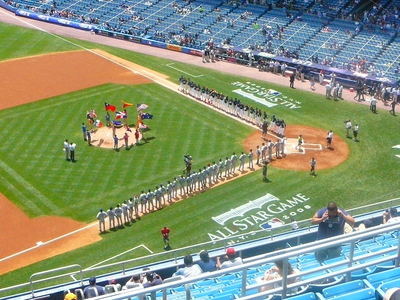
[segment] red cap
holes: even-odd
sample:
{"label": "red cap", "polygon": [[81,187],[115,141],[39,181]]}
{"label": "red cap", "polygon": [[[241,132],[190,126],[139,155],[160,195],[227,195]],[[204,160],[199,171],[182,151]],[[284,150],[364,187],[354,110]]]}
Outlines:
{"label": "red cap", "polygon": [[228,248],[226,251],[226,255],[231,256],[235,255],[235,253],[236,253],[234,248]]}

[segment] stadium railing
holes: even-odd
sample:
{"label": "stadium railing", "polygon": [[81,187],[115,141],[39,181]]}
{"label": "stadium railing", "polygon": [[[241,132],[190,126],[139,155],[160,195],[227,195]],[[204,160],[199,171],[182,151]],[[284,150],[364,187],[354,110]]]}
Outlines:
{"label": "stadium railing", "polygon": [[[384,234],[388,232],[398,232],[400,228],[400,223],[395,223],[374,227],[363,231],[359,231],[344,235],[340,239],[334,238],[321,241],[312,242],[306,245],[300,245],[245,259],[242,266],[233,267],[228,270],[221,270],[210,273],[206,273],[195,277],[188,278],[178,281],[164,284],[142,290],[127,290],[112,294],[97,297],[92,299],[102,299],[119,300],[146,295],[154,295],[158,292],[167,289],[171,289],[184,286],[192,287],[197,283],[207,279],[219,277],[227,273],[232,274],[234,272],[241,281],[241,288],[237,289],[237,294],[243,299],[255,299],[278,294],[284,299],[287,293],[288,289],[300,288],[318,282],[331,279],[338,276],[343,276],[347,281],[351,281],[351,273],[386,261],[394,261],[394,266],[398,268],[400,259],[399,254],[400,248],[397,246],[388,247],[375,252],[367,253],[363,255],[353,256],[358,241],[373,238],[378,235]],[[350,245],[349,257],[329,265],[322,265],[318,267],[302,271],[297,276],[307,278],[295,283],[289,284],[288,281],[292,276],[287,276],[287,261],[291,259],[305,255],[321,249],[336,246],[342,244]],[[284,265],[284,275],[282,279],[271,281],[269,283],[282,283],[281,286],[267,291],[258,291],[266,283],[258,283],[254,284],[248,280],[248,271],[264,265],[272,264],[278,260],[282,260],[286,261]],[[181,294],[186,294],[186,299],[190,299],[191,295],[191,289],[189,288]],[[310,274],[319,274],[324,270],[329,271],[320,275],[306,277]],[[396,249],[396,253],[391,255],[387,255],[394,249]],[[346,268],[338,268],[334,270],[333,267],[346,266]],[[263,276],[261,271],[259,277]]]}
{"label": "stadium railing", "polygon": [[[131,276],[142,272],[143,266],[150,267],[153,271],[160,272],[169,269],[169,273],[162,274],[164,278],[169,276],[179,268],[181,259],[185,255],[189,253],[197,253],[202,249],[208,249],[211,257],[222,255],[233,239],[238,240],[244,235],[251,236],[253,240],[247,240],[234,246],[238,253],[244,258],[245,262],[249,262],[253,259],[265,258],[266,252],[289,247],[301,245],[305,248],[307,243],[315,240],[316,225],[312,227],[309,220],[298,221],[299,230],[291,230],[291,224],[269,230],[261,230],[225,238],[218,241],[212,241],[147,256],[105,265],[97,265],[88,268],[84,268],[78,265],[54,269],[32,275],[30,282],[0,289],[0,297],[13,293],[20,293],[18,299],[28,299],[32,296],[38,296],[68,289],[81,288],[84,284],[84,279],[94,275],[98,276],[99,280],[107,280]],[[360,253],[363,243],[369,244],[364,238],[359,244],[356,252],[351,252],[352,243],[347,243],[343,248],[348,250],[346,256],[349,260],[353,254],[361,265],[369,262],[369,266],[384,266],[377,269],[393,268],[393,262],[389,259],[383,259],[377,262],[376,256],[389,257],[384,253],[392,253],[397,251],[398,240],[397,235],[379,234],[375,231],[370,237],[374,236],[372,243],[378,242],[379,246],[386,245],[383,252],[377,248],[374,257],[367,253]],[[356,225],[367,219],[374,220],[375,225],[380,224],[383,210],[389,207],[398,207],[400,203],[400,198],[396,198],[347,210],[357,221]],[[343,269],[347,266],[333,264],[321,268],[317,268],[318,272],[304,272],[304,278],[315,278],[314,274],[327,274],[323,270],[339,269]],[[295,257],[304,270],[308,271],[306,258],[310,256],[310,251],[306,250],[303,254]],[[56,273],[57,271],[62,274],[48,278],[36,279],[42,275]],[[199,260],[199,256],[194,254],[194,261]],[[54,279],[60,280],[54,284]],[[2,299],[12,299],[12,297],[7,297]],[[71,282],[71,276],[75,281]],[[258,265],[269,265],[266,263]],[[27,297],[22,298],[22,294]],[[387,229],[386,233],[391,232]],[[272,255],[276,255],[275,251]],[[362,268],[360,267],[358,273]]]}
{"label": "stadium railing", "polygon": [[[180,281],[169,284],[164,284],[149,288],[142,291],[122,291],[118,293],[105,296],[100,296],[92,299],[101,299],[120,300],[147,294],[168,288],[172,288],[185,285],[190,285],[208,278],[215,278],[227,273],[236,273],[240,274],[242,282],[242,288],[238,290],[241,299],[256,299],[279,293],[283,299],[286,296],[288,289],[299,288],[317,281],[329,279],[335,276],[344,275],[347,281],[351,281],[351,272],[375,265],[378,261],[360,262],[362,258],[370,258],[379,254],[379,262],[394,260],[397,268],[400,261],[399,252],[400,248],[397,245],[397,253],[393,255],[380,256],[382,254],[390,252],[391,248],[383,249],[375,253],[370,253],[360,256],[355,257],[351,256],[328,266],[324,265],[310,270],[300,272],[299,277],[308,274],[322,270],[328,270],[333,266],[345,265],[347,268],[331,272],[294,283],[290,284],[287,281],[294,276],[287,276],[287,260],[293,257],[297,257],[321,249],[337,246],[343,244],[350,244],[352,249],[356,248],[356,244],[359,240],[371,238],[379,234],[383,234],[392,231],[398,231],[400,228],[400,223],[384,225],[362,231],[354,232],[344,236],[339,239],[335,238],[327,239],[322,242],[320,241],[313,242],[306,245],[301,245],[290,248],[277,251],[245,260],[242,266],[233,267],[228,270],[221,270],[210,273],[202,274],[195,277],[186,278]],[[258,266],[271,263],[278,260],[285,260],[283,278],[268,282],[272,284],[281,282],[282,286],[266,291],[258,292],[265,283],[255,284],[248,284],[247,279],[247,271]],[[186,299],[190,299],[190,288],[186,293]]]}

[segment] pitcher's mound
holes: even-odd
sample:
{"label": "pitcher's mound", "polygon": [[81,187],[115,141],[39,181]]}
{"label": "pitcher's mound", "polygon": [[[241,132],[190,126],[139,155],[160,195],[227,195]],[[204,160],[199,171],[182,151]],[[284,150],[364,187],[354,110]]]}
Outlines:
{"label": "pitcher's mound", "polygon": [[[107,148],[111,149],[114,148],[114,133],[113,129],[105,126],[92,130],[92,135],[91,142],[92,146],[95,146],[103,148]],[[124,138],[126,132],[128,136],[128,147],[130,147],[136,143],[135,134],[136,128],[130,128],[127,131],[127,128],[123,126],[119,128],[115,128],[115,135],[117,135],[118,141],[118,148],[125,147],[125,142]],[[143,139],[142,138],[142,134],[139,134],[139,140]]]}

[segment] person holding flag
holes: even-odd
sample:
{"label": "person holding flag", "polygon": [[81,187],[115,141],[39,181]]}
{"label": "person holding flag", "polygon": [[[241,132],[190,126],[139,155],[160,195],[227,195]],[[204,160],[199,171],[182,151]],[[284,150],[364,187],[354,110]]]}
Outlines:
{"label": "person holding flag", "polygon": [[124,108],[123,115],[124,124],[127,130],[130,130],[128,124],[128,120],[127,122],[128,118],[128,115],[126,109],[125,110]]}
{"label": "person holding flag", "polygon": [[107,111],[105,116],[106,122],[106,126],[109,127],[111,126],[111,117],[109,113],[109,111]]}
{"label": "person holding flag", "polygon": [[140,112],[137,116],[136,128],[139,129],[139,124],[142,123],[142,118]]}

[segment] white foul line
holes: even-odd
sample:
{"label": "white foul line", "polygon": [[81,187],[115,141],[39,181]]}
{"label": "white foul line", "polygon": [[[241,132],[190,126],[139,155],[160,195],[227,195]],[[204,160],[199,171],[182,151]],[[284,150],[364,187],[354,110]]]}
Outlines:
{"label": "white foul line", "polygon": [[150,254],[153,254],[153,252],[148,248],[144,245],[142,244],[140,245],[135,247],[127,250],[114,256],[102,261],[95,264],[85,269],[87,270],[102,264],[108,261],[118,257],[127,253],[131,251],[133,251],[141,247],[145,248],[146,250],[150,252]]}
{"label": "white foul line", "polygon": [[14,257],[25,253],[35,249],[44,245],[50,244],[51,243],[79,232],[85,230],[89,228],[97,225],[97,221],[96,223],[93,223],[84,227],[71,232],[60,236],[51,240],[44,242],[38,242],[37,245],[32,247],[13,254],[4,258],[0,259],[0,262],[7,260]]}
{"label": "white foul line", "polygon": [[171,64],[166,64],[167,67],[168,65],[168,67],[183,73],[195,78],[198,78],[204,76],[203,74],[199,75],[194,75],[189,73],[177,68],[171,66],[175,63],[169,63]]}

